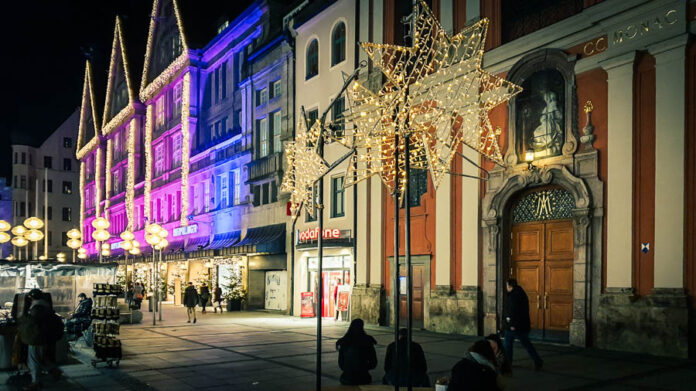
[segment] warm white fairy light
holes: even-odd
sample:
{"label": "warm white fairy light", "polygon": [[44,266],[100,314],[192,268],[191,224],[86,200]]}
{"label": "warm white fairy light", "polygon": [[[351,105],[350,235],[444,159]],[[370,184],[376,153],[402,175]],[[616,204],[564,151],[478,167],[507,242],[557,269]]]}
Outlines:
{"label": "warm white fairy light", "polygon": [[[79,161],[90,152],[98,145],[99,139],[98,117],[96,107],[94,100],[94,92],[92,70],[91,63],[87,60],[86,65],[80,116],[80,121],[78,127],[78,136],[76,157]],[[85,116],[90,112],[93,120],[93,125],[94,129],[86,129],[87,123],[85,120]],[[86,144],[82,145],[83,140],[86,132],[90,132],[93,131],[94,135]]]}
{"label": "warm white fairy light", "polygon": [[125,197],[127,222],[126,227],[127,230],[132,230],[133,226],[134,202],[135,172],[135,135],[137,128],[137,118],[132,118],[128,127],[127,144],[127,155],[128,153],[127,170],[126,195]]}
{"label": "warm white fairy light", "polygon": [[105,192],[104,197],[105,201],[104,210],[104,215],[107,219],[109,215],[110,199],[112,192],[112,175],[111,170],[112,164],[113,146],[112,139],[108,139],[106,147],[105,173]]}
{"label": "warm white fairy light", "polygon": [[79,218],[80,230],[84,225],[84,220],[85,198],[84,192],[85,182],[85,163],[80,161],[79,185],[80,203]]}
{"label": "warm white fairy light", "polygon": [[145,132],[143,149],[145,156],[145,168],[144,191],[144,218],[149,220],[150,218],[151,187],[152,173],[152,149],[151,145],[152,141],[153,111],[153,105],[148,105],[146,111]]}
{"label": "warm white fairy light", "polygon": [[100,207],[101,197],[101,179],[100,172],[101,170],[102,152],[101,148],[97,148],[96,152],[95,163],[95,195],[94,193],[95,201],[95,216],[101,216],[100,210],[101,211]]}
{"label": "warm white fairy light", "polygon": [[[136,112],[133,105],[135,98],[130,78],[128,61],[123,38],[122,26],[119,15],[117,16],[115,24],[110,63],[107,84],[106,99],[105,101],[102,130],[103,135],[109,134]],[[121,65],[125,75],[127,89],[129,100],[128,105],[122,109],[119,113],[110,113],[111,99],[112,83],[116,74],[116,62],[120,56],[121,61]],[[109,114],[113,114],[113,118],[109,119]]]}
{"label": "warm white fairy light", "polygon": [[190,125],[189,121],[190,111],[190,97],[191,91],[190,80],[191,76],[190,72],[186,72],[183,77],[182,90],[181,128],[182,137],[181,160],[181,213],[180,226],[188,226],[189,198],[189,179],[190,137]]}

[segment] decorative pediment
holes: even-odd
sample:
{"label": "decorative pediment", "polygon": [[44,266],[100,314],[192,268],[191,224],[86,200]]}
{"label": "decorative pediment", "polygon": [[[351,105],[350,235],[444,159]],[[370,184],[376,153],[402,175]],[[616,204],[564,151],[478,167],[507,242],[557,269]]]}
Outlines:
{"label": "decorative pediment", "polygon": [[123,28],[119,17],[117,15],[115,25],[111,56],[108,77],[106,93],[102,130],[103,134],[107,135],[133,113],[133,105],[135,98],[135,94],[133,90],[128,67],[128,62],[123,35]]}
{"label": "decorative pediment", "polygon": [[188,46],[184,32],[178,0],[155,0],[152,11],[140,92],[141,100],[145,101],[149,98],[164,85],[181,69],[188,59]]}
{"label": "decorative pediment", "polygon": [[80,116],[77,145],[77,159],[81,159],[97,145],[99,141],[99,119],[96,106],[91,63],[87,60],[86,65]]}

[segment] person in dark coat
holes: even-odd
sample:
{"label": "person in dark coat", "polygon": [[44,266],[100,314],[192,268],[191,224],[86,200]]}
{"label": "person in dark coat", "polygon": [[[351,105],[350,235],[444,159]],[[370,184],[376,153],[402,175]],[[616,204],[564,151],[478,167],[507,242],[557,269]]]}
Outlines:
{"label": "person in dark coat", "polygon": [[543,365],[543,361],[540,357],[529,339],[529,333],[531,329],[531,325],[529,311],[529,303],[528,296],[516,280],[511,278],[507,280],[506,288],[508,293],[506,302],[504,308],[504,324],[506,329],[504,339],[504,348],[507,361],[511,366],[513,359],[513,343],[515,339],[518,339],[534,362],[535,370],[540,370]]}
{"label": "person in dark coat", "polygon": [[188,282],[188,285],[185,290],[184,295],[184,305],[187,309],[187,316],[188,318],[187,323],[190,323],[193,317],[193,323],[196,323],[197,319],[196,318],[195,308],[199,301],[199,297],[197,292],[195,288],[192,283],[193,282]]}
{"label": "person in dark coat", "polygon": [[468,350],[463,359],[458,362],[452,369],[451,377],[447,391],[496,391],[500,390],[497,383],[497,375],[495,367],[495,355],[488,340],[479,340],[472,345]]}
{"label": "person in dark coat", "polygon": [[376,368],[377,364],[377,360],[375,348],[376,340],[365,333],[363,320],[358,318],[352,321],[346,334],[336,342],[336,348],[339,352],[338,362],[339,368],[343,371],[339,380],[342,385],[361,385],[370,384],[372,380],[369,370]]}
{"label": "person in dark coat", "polygon": [[217,309],[219,308],[222,314],[223,310],[221,306],[222,298],[222,290],[221,288],[218,284],[215,288],[213,298],[213,302],[214,312],[217,313]]}
{"label": "person in dark coat", "polygon": [[430,387],[430,380],[427,374],[427,362],[421,345],[412,341],[411,344],[411,360],[410,371],[407,362],[407,329],[403,328],[399,332],[399,360],[396,359],[396,343],[392,342],[387,349],[384,366],[385,374],[383,380],[383,384],[388,385],[396,385],[397,381],[397,367],[398,369],[398,382],[399,386],[408,386],[408,374],[411,373],[412,387]]}
{"label": "person in dark coat", "polygon": [[71,317],[66,321],[65,326],[67,333],[79,337],[83,331],[87,329],[91,323],[91,312],[93,303],[92,299],[87,297],[85,293],[80,293],[78,297],[80,301],[77,306]]}
{"label": "person in dark coat", "polygon": [[203,283],[200,288],[200,304],[202,308],[202,313],[206,313],[206,307],[208,304],[209,299],[210,301],[210,292],[208,287],[205,282]]}
{"label": "person in dark coat", "polygon": [[134,284],[134,302],[137,309],[140,309],[145,294],[145,290],[141,282],[139,281]]}
{"label": "person in dark coat", "polygon": [[495,355],[496,359],[496,368],[499,374],[505,374],[510,372],[511,370],[505,354],[505,351],[502,339],[496,334],[490,334],[484,338],[490,343]]}
{"label": "person in dark coat", "polygon": [[27,345],[27,365],[31,373],[32,383],[24,389],[33,390],[42,388],[38,378],[42,370],[47,370],[56,381],[62,373],[55,363],[55,343],[63,336],[63,322],[55,313],[51,303],[44,293],[37,289],[33,289],[29,294],[30,301],[29,310],[18,320],[18,336],[22,344]]}

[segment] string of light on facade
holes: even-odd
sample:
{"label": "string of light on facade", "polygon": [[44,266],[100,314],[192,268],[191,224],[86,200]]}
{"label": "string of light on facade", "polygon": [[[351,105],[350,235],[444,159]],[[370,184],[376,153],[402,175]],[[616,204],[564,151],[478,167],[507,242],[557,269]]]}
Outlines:
{"label": "string of light on facade", "polygon": [[134,200],[135,174],[135,135],[137,123],[136,118],[132,118],[129,124],[128,129],[127,151],[128,157],[126,175],[127,175],[125,203],[126,205],[126,215],[127,221],[126,226],[128,230],[133,230]]}
{"label": "string of light on facade", "polygon": [[181,130],[182,136],[182,146],[181,151],[182,155],[181,174],[181,216],[180,223],[182,227],[188,225],[189,201],[189,173],[190,169],[189,165],[190,151],[190,125],[189,121],[190,111],[191,77],[190,72],[186,72],[183,77],[182,90]]}
{"label": "string of light on facade", "polygon": [[95,216],[101,216],[101,207],[100,203],[101,201],[101,187],[100,183],[101,179],[100,173],[101,169],[101,160],[102,160],[101,156],[102,152],[101,148],[96,149],[95,170],[95,195],[94,193],[95,201]]}
{"label": "string of light on facade", "polygon": [[80,229],[84,228],[84,213],[85,205],[84,201],[85,199],[84,195],[85,181],[85,163],[81,161],[80,163],[79,184],[79,192],[80,198],[79,203],[79,219]]}
{"label": "string of light on facade", "polygon": [[109,219],[109,212],[110,202],[112,187],[112,178],[111,169],[112,165],[113,145],[112,139],[108,139],[106,147],[105,180],[105,191],[104,198],[105,202],[103,214],[105,218]]}
{"label": "string of light on facade", "polygon": [[[105,101],[102,130],[102,134],[106,136],[121,125],[124,121],[136,112],[133,105],[135,98],[134,93],[130,81],[129,66],[125,49],[121,24],[120,17],[117,16],[115,25],[113,42],[107,82],[106,101]],[[125,76],[129,101],[128,105],[124,108],[110,120],[107,122],[110,107],[113,71],[116,69],[116,63],[119,53],[121,58],[123,69]],[[116,50],[118,45],[120,52]]]}
{"label": "string of light on facade", "polygon": [[152,170],[152,149],[151,145],[152,141],[153,111],[153,106],[148,104],[146,111],[145,131],[143,148],[145,156],[145,167],[144,190],[144,218],[149,220],[151,216],[150,215],[151,190]]}
{"label": "string of light on facade", "polygon": [[[97,124],[98,124],[98,118],[95,104],[94,103],[94,89],[92,81],[92,72],[91,63],[87,60],[86,67],[82,98],[82,104],[80,114],[80,120],[78,128],[78,140],[76,157],[79,161],[90,152],[98,145],[99,139]],[[83,139],[84,132],[86,131],[84,117],[86,109],[85,105],[88,104],[86,97],[89,96],[89,104],[91,108],[95,135],[84,145],[80,145]]]}

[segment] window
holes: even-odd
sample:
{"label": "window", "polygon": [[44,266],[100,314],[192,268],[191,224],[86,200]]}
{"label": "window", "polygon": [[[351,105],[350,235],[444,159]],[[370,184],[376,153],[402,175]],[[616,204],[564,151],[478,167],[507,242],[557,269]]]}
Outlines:
{"label": "window", "polygon": [[45,212],[47,215],[47,220],[52,220],[52,208],[50,205],[47,209],[47,212]]}
{"label": "window", "polygon": [[172,139],[172,161],[175,168],[181,165],[182,155],[182,136],[179,134],[175,134]]}
{"label": "window", "polygon": [[262,204],[265,205],[269,203],[269,183],[264,183],[262,186]]}
{"label": "window", "polygon": [[62,190],[63,194],[72,194],[72,182],[68,181],[63,181],[62,186]]}
{"label": "window", "polygon": [[32,166],[33,166],[33,155],[31,154],[29,154],[29,165]]}
{"label": "window", "polygon": [[158,176],[162,174],[164,170],[164,151],[163,144],[161,143],[155,147],[155,175]]}
{"label": "window", "polygon": [[272,181],[270,185],[270,202],[272,203],[277,202],[277,185],[276,181]]}
{"label": "window", "polygon": [[66,245],[67,247],[67,240],[68,240],[67,236],[67,232],[62,232],[61,237],[61,246],[65,247]]}
{"label": "window", "polygon": [[47,241],[49,246],[52,246],[52,238],[53,234],[52,236],[52,231],[48,231],[47,234]]}
{"label": "window", "polygon": [[43,182],[42,189],[45,192],[52,193],[52,184],[53,184],[52,180],[49,179],[49,180]]}
{"label": "window", "polygon": [[226,61],[224,61],[220,68],[221,84],[220,92],[221,94],[221,98],[223,101],[226,97],[226,86],[227,82],[226,77],[227,62]]}
{"label": "window", "polygon": [[222,135],[228,134],[227,133],[227,117],[223,117],[219,122],[220,122],[220,131]]}
{"label": "window", "polygon": [[14,180],[13,182],[14,186],[12,187],[17,188],[18,188],[19,184],[17,175],[14,175]]}
{"label": "window", "polygon": [[221,203],[220,208],[224,208],[228,207],[229,197],[229,180],[228,175],[224,174],[219,176],[220,186],[220,197]]}
{"label": "window", "polygon": [[52,169],[52,157],[50,156],[44,156],[44,168]]}
{"label": "window", "polygon": [[214,103],[218,103],[219,101],[220,79],[220,69],[216,68],[213,75],[214,79],[214,87],[213,91],[212,91],[214,95],[213,99]]}
{"label": "window", "polygon": [[160,97],[156,102],[155,104],[156,120],[156,127],[160,129],[163,125],[164,127],[165,119],[165,112],[164,97]]}
{"label": "window", "polygon": [[70,158],[64,158],[63,161],[63,170],[66,171],[72,171],[72,162]]}
{"label": "window", "polygon": [[173,114],[175,117],[179,117],[181,113],[182,91],[182,83],[180,82],[174,86],[173,93]]}
{"label": "window", "polygon": [[208,181],[202,183],[204,193],[203,206],[205,212],[208,212],[210,209],[211,198],[210,195],[210,186]]}
{"label": "window", "polygon": [[306,78],[307,80],[317,75],[318,73],[319,62],[318,61],[318,41],[315,39],[310,42],[307,48],[306,57]]}
{"label": "window", "polygon": [[267,156],[269,152],[268,149],[268,141],[269,136],[268,131],[268,121],[266,117],[258,121],[259,129],[258,127],[259,135],[259,157],[263,157]]}
{"label": "window", "polygon": [[20,188],[22,189],[26,189],[27,187],[27,181],[26,176],[22,175],[20,177]]}
{"label": "window", "polygon": [[120,172],[118,171],[114,171],[112,176],[113,188],[113,192],[114,194],[118,194],[121,190],[121,179]]}
{"label": "window", "polygon": [[408,186],[409,186],[409,198],[408,202],[410,207],[415,207],[421,205],[421,199],[422,195],[428,191],[428,185],[427,170],[416,169],[412,168],[409,175],[410,179]]}
{"label": "window", "polygon": [[344,177],[336,177],[331,179],[332,185],[332,202],[331,217],[342,217],[345,215],[344,202],[345,195],[344,184]]}
{"label": "window", "polygon": [[343,114],[345,110],[345,101],[343,96],[336,98],[333,104],[332,109],[332,130],[336,137],[342,137],[344,133],[345,127],[344,115]]}
{"label": "window", "polygon": [[26,164],[26,154],[27,153],[23,152],[21,154],[21,164]]}
{"label": "window", "polygon": [[24,202],[20,202],[20,208],[19,215],[22,217],[24,217],[26,213],[26,203]]}
{"label": "window", "polygon": [[256,185],[254,185],[253,187],[252,185],[253,199],[253,205],[255,206],[259,206],[260,204],[261,197],[260,190],[261,190],[260,186]]}
{"label": "window", "polygon": [[264,89],[258,90],[256,92],[256,106],[258,106],[265,105],[268,101],[268,89],[266,88],[262,88]]}
{"label": "window", "polygon": [[241,189],[240,170],[236,169],[232,171],[232,179],[233,195],[233,199],[234,205],[238,205],[240,203],[241,195]]}
{"label": "window", "polygon": [[63,144],[64,148],[72,148],[73,143],[72,138],[68,137],[64,137],[63,140]]}
{"label": "window", "polygon": [[278,98],[281,94],[281,82],[280,80],[276,80],[270,84],[270,99]]}
{"label": "window", "polygon": [[308,222],[316,221],[317,219],[317,209],[316,207],[318,195],[318,183],[313,184],[312,195],[313,202],[311,210],[310,212],[310,209],[306,207],[307,212],[305,220]]}
{"label": "window", "polygon": [[272,122],[271,124],[273,136],[273,152],[277,153],[281,152],[281,111],[277,111],[272,114]]}
{"label": "window", "polygon": [[332,32],[332,47],[331,51],[332,59],[331,65],[333,66],[338,64],[345,60],[346,38],[346,28],[344,23],[340,22],[339,24],[335,26]]}
{"label": "window", "polygon": [[63,207],[62,210],[62,221],[64,221],[68,222],[72,221],[72,212],[71,208],[67,207]]}

